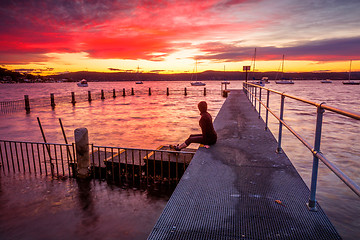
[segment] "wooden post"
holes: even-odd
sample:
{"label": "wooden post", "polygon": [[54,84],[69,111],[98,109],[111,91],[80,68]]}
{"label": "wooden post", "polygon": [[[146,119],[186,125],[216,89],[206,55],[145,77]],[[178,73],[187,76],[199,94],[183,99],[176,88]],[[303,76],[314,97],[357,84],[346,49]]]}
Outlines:
{"label": "wooden post", "polygon": [[91,102],[92,100],[91,95],[91,91],[88,91],[88,102]]}
{"label": "wooden post", "polygon": [[126,92],[124,87],[123,90],[123,95],[121,96],[125,97],[126,96]]}
{"label": "wooden post", "polygon": [[101,90],[101,98],[102,100],[105,99],[104,92],[105,91]]}
{"label": "wooden post", "polygon": [[206,87],[204,87],[204,96],[206,96]]}
{"label": "wooden post", "polygon": [[187,96],[187,91],[186,86],[184,90],[184,95]]}
{"label": "wooden post", "polygon": [[77,177],[82,178],[87,178],[89,175],[90,160],[89,147],[88,130],[85,128],[76,128],[74,132],[76,149],[77,169]]}
{"label": "wooden post", "polygon": [[131,91],[131,95],[134,95],[134,89],[132,87]]}
{"label": "wooden post", "polygon": [[151,88],[149,88],[149,96],[151,96]]}
{"label": "wooden post", "polygon": [[76,102],[75,99],[75,93],[73,92],[71,92],[72,96],[72,101],[71,102],[74,106]]}
{"label": "wooden post", "polygon": [[116,92],[114,88],[113,91],[113,98],[116,98]]}
{"label": "wooden post", "polygon": [[26,113],[30,113],[30,103],[28,95],[24,95],[25,103],[25,107]]}
{"label": "wooden post", "polygon": [[169,96],[169,88],[167,88],[167,96]]}
{"label": "wooden post", "polygon": [[50,95],[51,101],[51,105],[52,109],[54,109],[56,105],[55,102],[54,95],[52,92]]}

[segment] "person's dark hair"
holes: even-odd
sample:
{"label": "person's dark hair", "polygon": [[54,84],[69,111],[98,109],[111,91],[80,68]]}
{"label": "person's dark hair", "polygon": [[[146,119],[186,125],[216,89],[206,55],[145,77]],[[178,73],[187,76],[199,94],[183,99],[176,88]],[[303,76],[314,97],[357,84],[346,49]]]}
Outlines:
{"label": "person's dark hair", "polygon": [[207,111],[207,103],[205,101],[201,101],[200,103],[199,101],[198,108],[200,111],[202,113]]}

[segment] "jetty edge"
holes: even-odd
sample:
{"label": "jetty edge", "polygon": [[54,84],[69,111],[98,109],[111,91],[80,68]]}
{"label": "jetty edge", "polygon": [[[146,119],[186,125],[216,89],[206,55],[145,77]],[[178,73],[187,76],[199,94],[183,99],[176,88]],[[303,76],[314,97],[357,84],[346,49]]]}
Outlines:
{"label": "jetty edge", "polygon": [[148,238],[149,240],[156,239],[299,239],[342,239],[318,203],[316,212],[310,211],[306,205],[309,199],[310,191],[284,152],[280,154],[276,153],[277,142],[270,131],[264,131],[265,123],[258,115],[242,90],[231,90],[229,95],[215,119],[214,126],[218,134],[218,142],[209,149],[199,148],[164,209]]}

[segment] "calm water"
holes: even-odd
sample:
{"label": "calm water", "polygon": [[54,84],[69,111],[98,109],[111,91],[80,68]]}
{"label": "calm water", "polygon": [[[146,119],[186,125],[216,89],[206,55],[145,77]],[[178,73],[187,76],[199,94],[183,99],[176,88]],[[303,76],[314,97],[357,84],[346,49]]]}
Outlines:
{"label": "calm water", "polygon": [[[41,120],[48,142],[63,143],[63,139],[58,119],[62,119],[69,142],[73,142],[73,130],[80,127],[88,127],[90,142],[97,145],[112,146],[154,148],[164,144],[172,144],[182,142],[191,132],[199,132],[198,122],[199,114],[196,108],[198,102],[204,100],[208,102],[210,113],[215,117],[225,100],[220,95],[220,82],[210,81],[206,84],[207,96],[202,96],[203,87],[191,87],[189,82],[146,82],[142,85],[136,85],[132,82],[102,83],[89,83],[89,88],[79,88],[73,83],[19,84],[0,84],[0,101],[21,100],[26,93],[31,99],[46,98],[40,101],[49,101],[49,94],[54,92],[57,105],[54,111],[49,107],[34,108],[28,116],[22,111],[10,114],[0,115],[0,139],[31,141],[42,141],[41,133],[38,126],[37,117]],[[69,231],[79,238],[94,234],[99,236],[106,233],[109,239],[122,234],[130,239],[144,239],[151,230],[167,201],[168,195],[159,195],[146,191],[112,188],[103,183],[93,182],[84,189],[90,189],[91,208],[90,214],[82,205],[80,192],[83,187],[73,180],[59,181],[49,181],[39,177],[27,176],[22,178],[1,176],[0,198],[1,210],[16,209],[16,203],[25,205],[21,212],[29,210],[26,206],[35,207],[38,211],[26,214],[26,218],[13,226],[0,224],[0,233],[8,230],[13,238],[22,234],[26,236],[31,219],[36,218],[43,223],[47,213],[60,209],[54,216],[54,220],[46,224],[58,226],[60,221],[72,219],[68,225],[58,231]],[[357,239],[360,234],[360,199],[329,171],[324,165],[320,164],[317,198],[322,207],[344,239]],[[323,136],[321,148],[323,153],[359,185],[360,183],[360,167],[359,122],[351,120],[326,112],[324,116]],[[268,87],[316,102],[324,102],[328,105],[360,113],[360,86],[347,86],[335,81],[331,84],[322,84],[317,81],[298,81],[293,85],[283,85],[269,84]],[[285,120],[313,145],[316,109],[290,100],[286,99]],[[284,130],[283,148],[309,187],[311,175],[312,155],[296,139]],[[135,88],[135,96],[117,97],[94,101],[90,104],[85,101],[79,101],[74,108],[67,100],[60,100],[61,96],[70,96],[70,92],[74,92],[78,96],[87,96],[87,90],[97,94],[103,89],[107,91],[127,89]],[[280,96],[270,95],[270,106],[278,112]],[[48,191],[61,192],[57,198],[47,199],[42,195]],[[270,128],[276,138],[278,125],[271,117]],[[229,88],[241,88],[242,81],[232,81]],[[127,221],[138,223],[139,228],[131,228]],[[146,96],[149,86],[153,92],[152,96]],[[164,94],[168,86],[170,90],[170,97]],[[188,96],[183,96],[183,90],[187,86]],[[127,226],[121,229],[109,230],[117,226]],[[85,224],[94,224],[90,231]],[[92,218],[97,219],[95,223],[91,223]],[[134,205],[141,206],[136,211]],[[114,221],[102,219],[108,217]],[[143,91],[140,96],[136,91]],[[118,199],[125,203],[118,204]],[[41,205],[51,204],[46,208]],[[18,190],[24,194],[17,195]],[[163,91],[161,95],[155,91]],[[172,94],[177,89],[178,94]],[[126,214],[120,214],[124,209]],[[132,215],[129,211],[137,212]],[[8,219],[1,219],[1,223]]]}

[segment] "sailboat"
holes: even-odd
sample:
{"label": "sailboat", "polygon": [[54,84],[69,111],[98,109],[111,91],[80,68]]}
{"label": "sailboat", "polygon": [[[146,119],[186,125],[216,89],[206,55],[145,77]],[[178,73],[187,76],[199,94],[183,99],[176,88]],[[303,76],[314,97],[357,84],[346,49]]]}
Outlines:
{"label": "sailboat", "polygon": [[[265,81],[263,81],[264,79],[263,77],[260,81],[256,81],[255,76],[253,76],[253,80],[255,80],[249,83],[255,84],[261,86],[265,86]],[[255,47],[254,54],[251,64],[250,68],[253,67],[253,69],[252,73],[256,72],[255,71],[256,54],[256,49]]]}
{"label": "sailboat", "polygon": [[[139,67],[138,65],[137,70],[136,77],[139,78]],[[143,82],[139,80],[140,81],[135,81],[135,84],[143,84]]]}
{"label": "sailboat", "polygon": [[344,81],[343,84],[346,85],[360,85],[360,82],[359,81],[355,81],[351,80],[351,68],[352,60],[350,60],[350,64],[349,73],[348,81]]}
{"label": "sailboat", "polygon": [[221,84],[230,84],[230,82],[225,80],[225,64],[224,66],[224,81],[221,82]]}
{"label": "sailboat", "polygon": [[191,82],[191,85],[194,86],[205,86],[206,84],[202,82],[198,81],[197,80],[197,61],[196,59],[195,72],[195,82]]}
{"label": "sailboat", "polygon": [[[287,80],[283,78],[282,80],[275,81],[276,84],[293,84],[295,83],[291,80]],[[281,67],[282,67],[281,75],[283,76],[284,62],[284,55],[283,55]]]}

